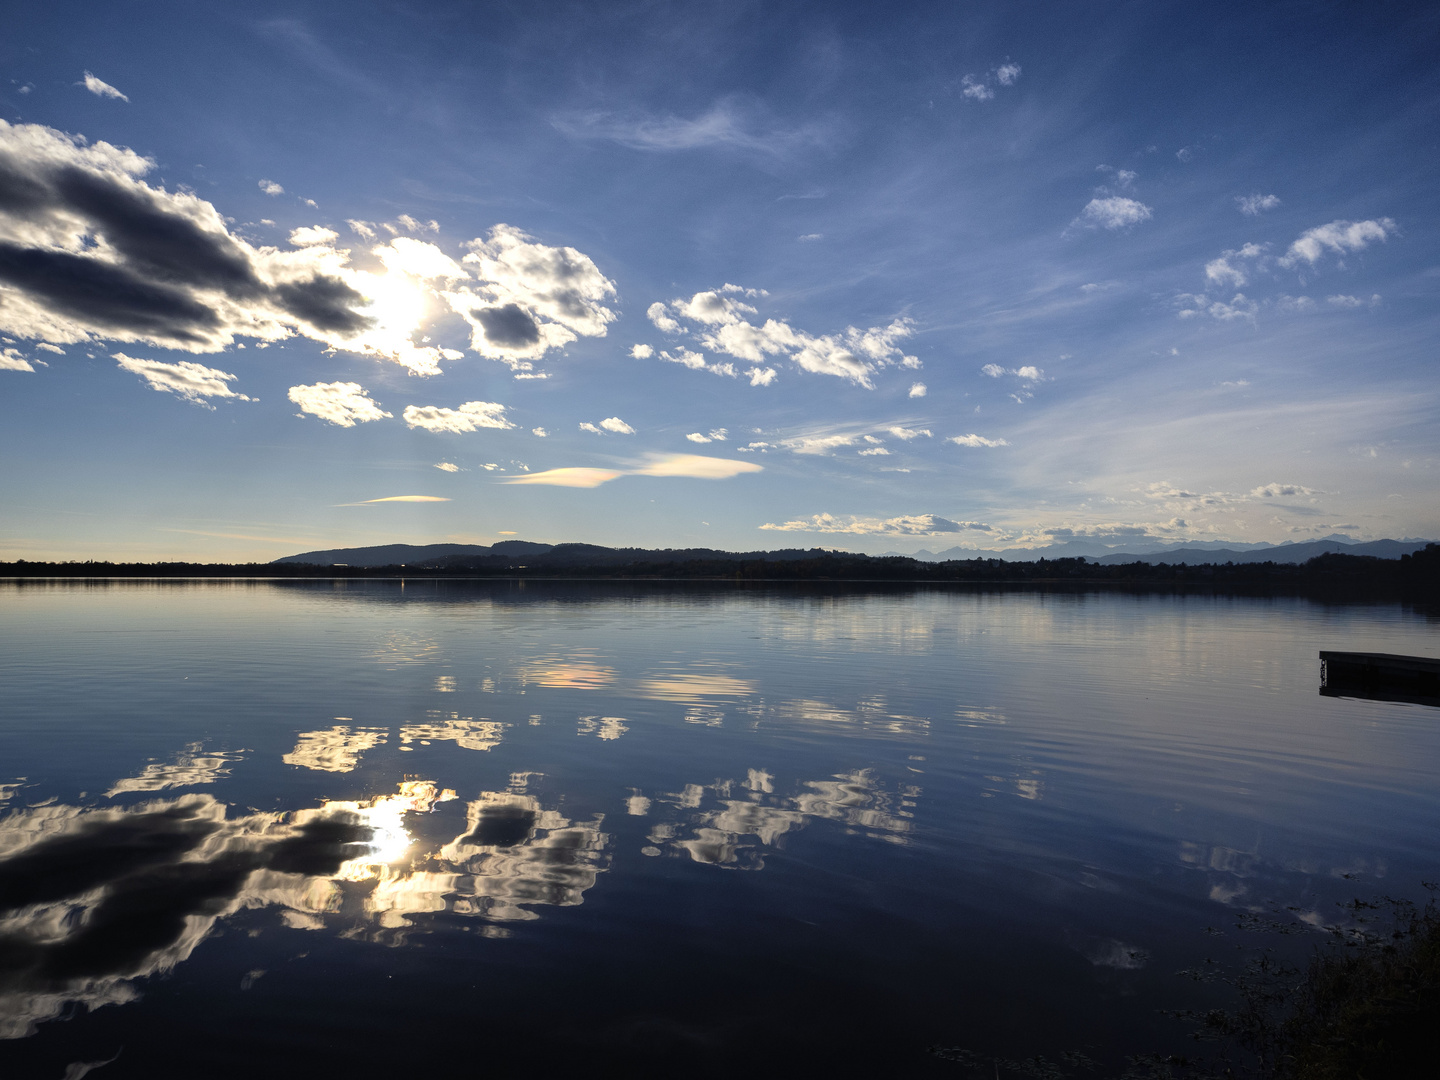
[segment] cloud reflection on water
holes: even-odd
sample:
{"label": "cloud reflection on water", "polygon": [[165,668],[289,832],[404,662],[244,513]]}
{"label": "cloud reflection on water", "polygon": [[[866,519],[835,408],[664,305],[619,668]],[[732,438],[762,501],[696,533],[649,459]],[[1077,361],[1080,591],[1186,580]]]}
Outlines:
{"label": "cloud reflection on water", "polygon": [[215,751],[201,755],[201,742],[190,743],[171,763],[153,763],[146,766],[139,776],[117,781],[105,794],[108,798],[122,793],[159,791],[170,787],[197,786],[213,783],[230,774],[229,764],[240,760],[245,751]]}

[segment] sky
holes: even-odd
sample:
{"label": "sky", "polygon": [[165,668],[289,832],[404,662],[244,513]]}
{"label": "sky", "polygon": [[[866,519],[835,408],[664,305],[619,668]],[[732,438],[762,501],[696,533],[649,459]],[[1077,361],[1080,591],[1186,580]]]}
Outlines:
{"label": "sky", "polygon": [[389,543],[532,541],[750,550],[817,546],[867,552],[1180,542],[1440,537],[1440,184],[1440,8],[1433,4],[644,2],[570,3],[4,3],[0,93],[0,559],[263,561],[307,550]]}

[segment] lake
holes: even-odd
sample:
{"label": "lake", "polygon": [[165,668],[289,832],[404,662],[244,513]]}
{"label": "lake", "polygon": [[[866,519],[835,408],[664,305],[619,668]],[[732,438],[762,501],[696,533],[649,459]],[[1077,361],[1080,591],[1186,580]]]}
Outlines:
{"label": "lake", "polygon": [[1440,709],[1319,695],[1319,649],[1439,655],[1436,619],[1398,605],[1327,606],[1302,598],[905,588],[388,581],[7,582],[0,598],[0,1076],[35,1078],[378,1076],[400,1071],[540,1078],[611,1070],[633,1076],[969,1075],[932,1046],[1012,1059],[1080,1050],[1111,1068],[1133,1053],[1185,1049],[1185,1027],[1156,1010],[1214,1005],[1223,991],[1175,972],[1271,943],[1235,925],[1252,914],[1318,926],[1344,919],[1344,900],[1419,895],[1440,870]]}

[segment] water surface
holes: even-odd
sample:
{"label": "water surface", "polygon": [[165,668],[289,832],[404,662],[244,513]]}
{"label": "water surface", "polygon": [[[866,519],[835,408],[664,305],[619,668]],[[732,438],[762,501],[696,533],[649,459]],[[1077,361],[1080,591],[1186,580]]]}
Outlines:
{"label": "water surface", "polygon": [[1319,649],[1437,655],[1435,624],[1399,607],[1173,595],[374,581],[0,584],[0,1075],[62,1078],[73,1063],[108,1061],[99,1077],[376,1075],[401,1068],[547,1077],[617,1066],[635,1075],[964,1075],[927,1051],[937,1043],[1010,1058],[1080,1049],[1102,1060],[1184,1045],[1183,1030],[1154,1011],[1215,1000],[1173,972],[1248,944],[1233,924],[1248,911],[1325,924],[1352,896],[1417,895],[1440,857],[1440,710],[1317,695]]}

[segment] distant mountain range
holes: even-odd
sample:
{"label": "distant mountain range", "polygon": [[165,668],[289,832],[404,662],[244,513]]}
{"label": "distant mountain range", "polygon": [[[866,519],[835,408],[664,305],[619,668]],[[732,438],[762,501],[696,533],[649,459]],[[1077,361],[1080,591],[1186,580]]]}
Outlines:
{"label": "distant mountain range", "polygon": [[[451,544],[412,545],[398,544],[306,552],[277,559],[274,563],[361,567],[422,566],[453,570],[471,566],[493,568],[508,566],[599,566],[638,561],[682,562],[700,560],[740,561],[757,560],[788,561],[813,558],[826,553],[825,548],[732,552],[703,548],[670,549],[612,548],[586,544],[545,544],[511,539],[491,545]],[[1181,565],[1272,562],[1298,565],[1320,555],[1334,553],[1395,559],[1426,547],[1428,539],[1381,540],[1358,543],[1336,534],[1319,540],[1275,545],[1205,542],[1169,545],[1144,541],[1128,552],[1089,541],[1071,541],[1042,548],[983,550],[954,547],[938,552],[887,552],[878,557],[904,557],[932,563],[953,560],[996,559],[1008,562],[1032,562],[1040,559],[1079,558],[1101,565],[1139,563]]]}
{"label": "distant mountain range", "polygon": [[1418,538],[1356,542],[1337,533],[1321,539],[1297,543],[1289,541],[1280,544],[1207,541],[1173,544],[1154,541],[1142,542],[1122,548],[1077,540],[1040,548],[1013,548],[997,550],[980,550],[955,547],[938,552],[922,550],[908,556],[922,561],[940,561],[980,558],[1030,562],[1040,558],[1052,559],[1080,557],[1102,565],[1134,563],[1185,565],[1263,562],[1299,564],[1322,554],[1337,553],[1394,559],[1424,548],[1430,540]]}

